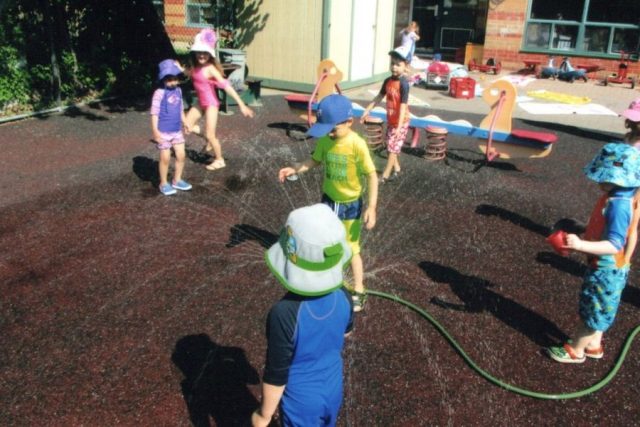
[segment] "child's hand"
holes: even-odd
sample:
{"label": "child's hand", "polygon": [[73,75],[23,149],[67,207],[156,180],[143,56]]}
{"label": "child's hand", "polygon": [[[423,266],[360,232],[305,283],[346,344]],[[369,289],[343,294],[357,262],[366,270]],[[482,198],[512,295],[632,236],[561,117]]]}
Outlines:
{"label": "child's hand", "polygon": [[370,230],[374,228],[376,224],[376,210],[369,207],[365,210],[363,217],[363,220],[365,224],[366,230]]}
{"label": "child's hand", "polygon": [[153,139],[158,145],[161,141],[161,137],[160,133],[157,132],[153,132]]}
{"label": "child's hand", "polygon": [[262,416],[258,410],[257,410],[252,413],[251,419],[252,427],[264,427],[268,426],[271,422],[271,418],[267,418]]}
{"label": "child's hand", "polygon": [[566,239],[566,243],[564,247],[562,248],[572,249],[570,250],[580,251],[582,246],[582,239],[581,239],[575,234],[567,234]]}
{"label": "child's hand", "polygon": [[189,133],[190,135],[191,131],[192,131],[191,126],[187,125],[189,124],[184,123],[183,126],[184,133],[188,135]]}
{"label": "child's hand", "polygon": [[250,108],[245,105],[240,105],[240,109],[242,114],[246,117],[254,118],[254,112]]}
{"label": "child's hand", "polygon": [[279,181],[284,184],[285,179],[289,176],[294,175],[296,174],[296,170],[294,168],[290,167],[286,167],[279,170]]}

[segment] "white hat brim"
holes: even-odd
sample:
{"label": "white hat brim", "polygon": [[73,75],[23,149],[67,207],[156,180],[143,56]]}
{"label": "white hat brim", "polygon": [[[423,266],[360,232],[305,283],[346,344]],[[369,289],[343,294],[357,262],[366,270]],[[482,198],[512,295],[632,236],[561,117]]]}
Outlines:
{"label": "white hat brim", "polygon": [[284,287],[295,294],[306,296],[316,296],[326,294],[342,286],[343,282],[343,271],[350,261],[352,252],[346,241],[342,245],[344,250],[343,255],[338,264],[328,270],[320,271],[312,271],[304,270],[288,260],[279,242],[275,244],[265,252],[265,257],[268,267]]}
{"label": "white hat brim", "polygon": [[215,51],[210,46],[203,42],[199,40],[196,40],[189,50],[192,52],[206,52],[213,56],[214,57],[216,57]]}

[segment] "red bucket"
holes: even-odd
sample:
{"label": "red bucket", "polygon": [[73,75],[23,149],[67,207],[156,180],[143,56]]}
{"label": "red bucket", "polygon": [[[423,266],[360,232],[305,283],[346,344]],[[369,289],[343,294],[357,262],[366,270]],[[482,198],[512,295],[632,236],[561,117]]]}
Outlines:
{"label": "red bucket", "polygon": [[562,256],[566,256],[569,254],[569,250],[563,246],[566,246],[566,241],[567,233],[562,230],[558,230],[546,238],[546,240],[553,248],[555,252]]}

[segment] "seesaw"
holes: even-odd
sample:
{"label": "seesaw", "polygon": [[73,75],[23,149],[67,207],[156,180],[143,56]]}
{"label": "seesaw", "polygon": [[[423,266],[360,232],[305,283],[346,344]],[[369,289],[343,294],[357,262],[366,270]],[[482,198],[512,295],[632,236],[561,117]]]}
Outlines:
{"label": "seesaw", "polygon": [[319,101],[326,96],[336,92],[341,93],[338,82],[342,80],[343,73],[338,69],[333,61],[328,59],[321,61],[317,68],[317,83],[311,95],[299,94],[294,94],[286,95],[285,98],[291,110],[294,111],[306,110],[308,114],[299,116],[307,121],[308,127],[315,121],[313,113]]}
{"label": "seesaw", "polygon": [[[414,130],[412,146],[416,146],[419,136],[418,129],[443,129],[448,133],[486,140],[477,146],[485,155],[488,162],[498,157],[503,159],[522,158],[541,158],[549,155],[558,137],[552,133],[512,129],[512,117],[517,91],[513,84],[505,80],[497,80],[483,91],[483,99],[492,109],[477,127],[465,120],[445,121],[434,115],[419,117],[411,115],[410,125]],[[334,93],[334,88],[341,92],[337,84],[341,79],[342,74],[331,60],[323,60],[318,67],[318,81],[311,96],[300,94],[288,95],[284,97],[292,111],[306,110],[307,114],[303,116],[309,125],[313,122],[313,113],[317,108],[318,102],[325,96]],[[386,111],[379,106],[369,112],[369,116],[386,122]],[[354,117],[361,117],[366,109],[353,102]]]}

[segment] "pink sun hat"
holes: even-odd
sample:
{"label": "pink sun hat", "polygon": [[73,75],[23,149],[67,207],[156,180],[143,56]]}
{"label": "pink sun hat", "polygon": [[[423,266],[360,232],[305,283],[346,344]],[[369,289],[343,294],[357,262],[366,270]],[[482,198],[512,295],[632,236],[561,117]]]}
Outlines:
{"label": "pink sun hat", "polygon": [[215,31],[208,29],[203,29],[195,36],[193,45],[191,46],[190,51],[194,52],[205,52],[209,53],[212,57],[216,57],[215,50],[217,38]]}
{"label": "pink sun hat", "polygon": [[637,100],[632,101],[628,108],[621,113],[621,116],[625,117],[625,118],[634,122],[640,122],[640,98],[635,99]]}

